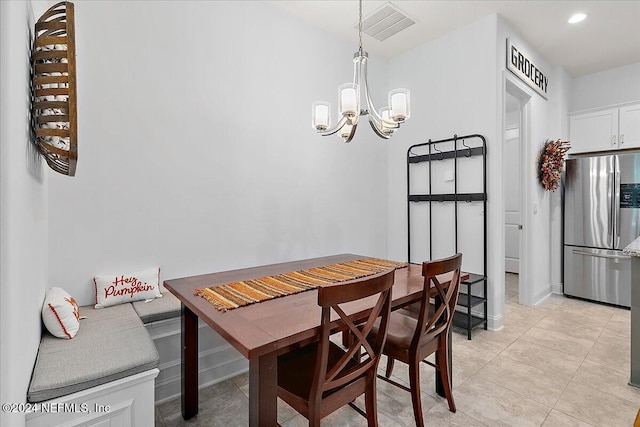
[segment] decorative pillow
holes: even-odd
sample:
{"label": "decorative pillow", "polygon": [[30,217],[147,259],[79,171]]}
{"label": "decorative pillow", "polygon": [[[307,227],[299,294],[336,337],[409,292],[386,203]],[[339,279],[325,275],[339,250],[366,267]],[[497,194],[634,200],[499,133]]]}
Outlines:
{"label": "decorative pillow", "polygon": [[160,267],[134,273],[113,275],[98,275],[94,277],[96,308],[101,308],[124,303],[161,297],[159,283]]}
{"label": "decorative pillow", "polygon": [[56,337],[61,338],[72,339],[77,333],[79,329],[79,308],[74,298],[61,288],[53,287],[46,292],[45,300],[42,309],[42,319],[48,331]]}

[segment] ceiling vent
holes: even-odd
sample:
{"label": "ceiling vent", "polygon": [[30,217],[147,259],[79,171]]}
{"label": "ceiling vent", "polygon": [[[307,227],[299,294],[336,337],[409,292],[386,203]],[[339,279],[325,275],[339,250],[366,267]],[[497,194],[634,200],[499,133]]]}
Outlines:
{"label": "ceiling vent", "polygon": [[[363,33],[372,36],[381,42],[414,24],[416,21],[409,17],[396,6],[389,2],[387,2],[380,8],[368,15],[363,17],[362,28]],[[355,27],[357,30],[358,26],[356,23]]]}

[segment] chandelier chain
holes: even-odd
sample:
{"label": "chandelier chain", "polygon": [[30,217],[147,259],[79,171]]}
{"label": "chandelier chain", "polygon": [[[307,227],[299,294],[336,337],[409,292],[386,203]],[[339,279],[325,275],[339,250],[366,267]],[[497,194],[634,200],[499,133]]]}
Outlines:
{"label": "chandelier chain", "polygon": [[361,51],[362,49],[362,0],[359,0],[359,47]]}

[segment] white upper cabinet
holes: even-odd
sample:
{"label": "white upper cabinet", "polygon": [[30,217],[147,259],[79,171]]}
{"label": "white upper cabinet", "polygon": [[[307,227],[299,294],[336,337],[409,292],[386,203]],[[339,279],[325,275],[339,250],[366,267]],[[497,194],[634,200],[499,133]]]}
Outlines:
{"label": "white upper cabinet", "polygon": [[618,109],[609,109],[596,112],[587,113],[570,116],[570,138],[571,148],[568,153],[570,154],[618,149],[617,133],[618,129]]}
{"label": "white upper cabinet", "polygon": [[606,151],[640,147],[640,103],[617,107],[570,115],[570,136],[571,148],[568,153],[571,154]]}
{"label": "white upper cabinet", "polygon": [[619,108],[619,148],[625,149],[626,148],[635,148],[640,147],[640,103],[624,107]]}

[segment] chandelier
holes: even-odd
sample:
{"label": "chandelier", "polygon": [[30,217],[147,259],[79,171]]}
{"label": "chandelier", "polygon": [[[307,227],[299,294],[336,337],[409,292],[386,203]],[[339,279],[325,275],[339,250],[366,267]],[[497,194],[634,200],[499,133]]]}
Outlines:
{"label": "chandelier", "polygon": [[[353,83],[346,83],[339,86],[338,91],[338,120],[334,127],[331,127],[331,108],[330,103],[322,101],[312,103],[312,127],[323,136],[328,136],[337,133],[343,138],[345,143],[353,140],[360,116],[367,116],[372,129],[381,138],[388,139],[392,136],[395,130],[410,117],[410,90],[401,88],[392,90],[388,95],[388,105],[377,110],[370,97],[367,73],[368,53],[363,50],[362,43],[362,0],[359,0],[359,49],[353,55],[354,71]],[[363,107],[360,98],[363,91],[366,103]]]}

